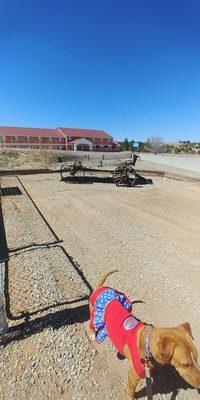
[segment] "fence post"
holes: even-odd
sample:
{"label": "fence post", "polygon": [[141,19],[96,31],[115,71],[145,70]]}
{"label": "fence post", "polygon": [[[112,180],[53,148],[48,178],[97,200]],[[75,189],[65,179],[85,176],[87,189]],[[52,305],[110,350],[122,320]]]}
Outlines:
{"label": "fence post", "polygon": [[5,308],[4,303],[4,298],[3,281],[3,265],[0,261],[0,335],[4,333],[8,330],[8,323],[7,321]]}
{"label": "fence post", "polygon": [[134,153],[132,151],[131,155],[132,163],[133,165],[134,159]]}
{"label": "fence post", "polygon": [[8,325],[4,301],[4,291],[3,272],[3,264],[9,260],[8,250],[5,233],[4,225],[2,208],[1,201],[1,185],[0,188],[0,334],[1,334],[5,333],[8,329]]}

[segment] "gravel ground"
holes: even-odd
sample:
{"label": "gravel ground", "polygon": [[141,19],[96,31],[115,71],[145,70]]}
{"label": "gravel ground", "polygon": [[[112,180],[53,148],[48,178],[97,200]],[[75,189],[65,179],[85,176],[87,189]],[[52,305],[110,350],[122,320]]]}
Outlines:
{"label": "gravel ground", "polygon": [[[125,291],[132,299],[144,301],[135,305],[135,314],[145,321],[160,326],[176,325],[186,321],[190,321],[197,346],[200,350],[199,322],[200,318],[199,303],[199,236],[200,232],[199,213],[200,188],[197,183],[180,182],[154,177],[154,184],[132,188],[117,188],[113,184],[99,183],[77,185],[60,182],[58,175],[39,175],[20,178],[28,191],[62,243],[58,242],[41,217],[16,178],[3,178],[3,186],[19,186],[22,191],[22,196],[4,197],[3,207],[10,258],[8,276],[10,326],[11,334],[6,337],[0,350],[1,372],[1,400],[41,399],[98,400],[125,398],[127,385],[127,362],[116,359],[116,352],[108,340],[101,346],[90,342],[87,333],[88,308],[86,298],[102,273],[113,267],[118,267],[120,272],[112,276],[109,281],[112,286]],[[198,391],[189,388],[169,369],[164,368],[157,371],[155,377],[155,399],[172,400],[176,388],[180,388],[178,397],[180,400],[199,399]],[[145,399],[144,382],[140,383],[138,398]]]}

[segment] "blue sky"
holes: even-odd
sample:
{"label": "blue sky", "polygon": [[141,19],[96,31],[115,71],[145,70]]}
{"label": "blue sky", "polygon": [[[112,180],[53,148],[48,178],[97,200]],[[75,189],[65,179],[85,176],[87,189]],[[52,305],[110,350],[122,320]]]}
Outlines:
{"label": "blue sky", "polygon": [[0,0],[0,125],[43,127],[55,127],[59,126],[102,129],[121,140],[125,137],[137,140],[143,140],[152,135],[162,136],[167,142],[181,139],[200,140],[200,0],[169,0],[165,1],[157,0],[69,0]]}

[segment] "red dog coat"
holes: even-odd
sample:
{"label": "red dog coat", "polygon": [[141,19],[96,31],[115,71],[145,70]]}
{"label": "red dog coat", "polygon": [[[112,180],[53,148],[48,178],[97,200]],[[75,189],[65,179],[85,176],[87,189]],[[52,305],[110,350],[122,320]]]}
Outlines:
{"label": "red dog coat", "polygon": [[[141,362],[138,350],[137,337],[138,331],[142,328],[143,324],[142,322],[138,322],[130,312],[125,309],[118,299],[111,299],[112,300],[108,300],[103,311],[103,317],[107,333],[111,340],[114,345],[120,354],[124,356],[123,348],[127,344],[131,353],[132,363],[136,373],[137,373],[138,377],[143,378],[145,375],[144,365]],[[95,306],[98,301],[99,297],[104,293],[109,293],[109,291],[113,291],[115,290],[108,287],[103,287],[94,291],[90,298],[90,302],[94,308],[91,314],[90,321],[90,327],[95,330],[94,323],[94,319],[96,310]],[[123,293],[115,292],[120,295],[123,295]]]}

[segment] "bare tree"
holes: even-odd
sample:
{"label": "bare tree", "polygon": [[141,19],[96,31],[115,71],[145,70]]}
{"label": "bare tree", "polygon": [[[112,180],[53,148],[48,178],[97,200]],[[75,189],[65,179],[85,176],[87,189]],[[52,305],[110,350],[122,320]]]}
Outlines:
{"label": "bare tree", "polygon": [[150,148],[152,152],[156,153],[160,153],[164,152],[164,144],[165,142],[163,138],[159,136],[152,136],[147,139],[147,144],[149,148]]}

